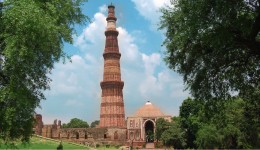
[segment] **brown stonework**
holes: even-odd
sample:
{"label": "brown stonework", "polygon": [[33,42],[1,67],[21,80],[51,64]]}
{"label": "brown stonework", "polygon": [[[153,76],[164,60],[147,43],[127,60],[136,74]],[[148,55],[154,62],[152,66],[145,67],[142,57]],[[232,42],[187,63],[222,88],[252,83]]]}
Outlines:
{"label": "brown stonework", "polygon": [[36,122],[34,128],[33,129],[35,134],[40,135],[42,135],[42,130],[43,126],[42,115],[38,114],[36,114],[35,117]]}
{"label": "brown stonework", "polygon": [[[104,61],[104,69],[103,80],[100,84],[102,91],[102,98],[100,108],[100,127],[102,128],[106,127],[113,128],[113,127],[124,128],[126,127],[125,122],[125,115],[123,98],[123,94],[122,90],[123,90],[124,83],[121,79],[120,64],[120,59],[121,55],[119,51],[117,35],[120,33],[116,30],[116,22],[117,18],[115,16],[115,7],[111,4],[108,8],[107,27],[105,33],[106,38],[106,42],[104,51],[103,55]],[[118,133],[112,133],[118,136]]]}
{"label": "brown stonework", "polygon": [[41,126],[37,126],[36,130],[41,130],[43,134],[39,134],[39,132],[36,132],[37,135],[41,135],[41,136],[58,140],[65,141],[73,142],[75,143],[87,145],[95,147],[97,144],[100,145],[108,145],[106,144],[113,145],[124,145],[126,142],[127,137],[126,136],[127,131],[126,129],[114,128],[63,128],[60,126],[61,122],[59,120],[58,124],[54,124],[57,122],[55,120],[53,124],[50,124]]}

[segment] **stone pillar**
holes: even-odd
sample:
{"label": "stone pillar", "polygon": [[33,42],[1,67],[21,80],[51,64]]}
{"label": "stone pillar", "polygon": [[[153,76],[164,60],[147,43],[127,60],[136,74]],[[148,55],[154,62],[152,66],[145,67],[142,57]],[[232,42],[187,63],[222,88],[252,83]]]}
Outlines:
{"label": "stone pillar", "polygon": [[122,90],[123,90],[124,83],[121,79],[120,64],[120,59],[121,55],[119,51],[118,42],[117,37],[119,33],[116,29],[116,22],[117,18],[115,16],[115,7],[112,5],[108,5],[108,17],[106,18],[107,22],[107,27],[105,33],[106,38],[106,42],[104,51],[103,55],[104,61],[104,68],[103,81],[100,83],[102,91],[102,97],[100,111],[100,127],[120,127],[125,128],[125,116],[124,107],[123,94]]}
{"label": "stone pillar", "polygon": [[43,126],[42,115],[40,114],[36,114],[35,118],[36,116],[36,123],[34,129],[35,127],[35,134],[38,135],[42,135],[42,130]]}

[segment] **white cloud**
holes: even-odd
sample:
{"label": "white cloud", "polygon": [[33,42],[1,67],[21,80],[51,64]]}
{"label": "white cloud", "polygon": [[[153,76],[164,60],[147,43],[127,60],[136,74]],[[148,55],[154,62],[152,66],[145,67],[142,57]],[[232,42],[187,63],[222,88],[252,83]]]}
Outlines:
{"label": "white cloud", "polygon": [[168,5],[170,4],[170,0],[132,0],[132,3],[133,1],[137,10],[140,14],[141,15],[146,19],[151,22],[151,25],[152,29],[157,29],[157,25],[159,22],[159,18],[161,14],[159,9],[166,5]]}
{"label": "white cloud", "polygon": [[[103,44],[105,40],[104,32],[106,25],[106,19],[105,15],[100,12],[99,12],[94,15],[94,18],[92,22],[88,27],[84,29],[83,33],[75,40],[75,46],[77,46],[79,47],[81,51],[90,50],[88,46],[93,45],[103,45],[101,46],[105,45]],[[100,42],[102,43],[99,43]]]}
{"label": "white cloud", "polygon": [[124,61],[129,64],[134,62],[138,59],[139,59],[141,55],[136,44],[135,43],[135,38],[130,34],[126,31],[127,30],[121,27],[118,27],[117,29],[119,33],[118,39],[120,52],[122,53],[122,59],[120,60]]}
{"label": "white cloud", "polygon": [[99,7],[99,12],[104,14],[105,13],[107,12],[107,5],[103,5]]}
{"label": "white cloud", "polygon": [[151,75],[153,74],[156,67],[160,65],[161,59],[160,54],[156,53],[154,53],[149,56],[145,54],[142,54],[142,59],[145,67],[146,73],[147,75]]}

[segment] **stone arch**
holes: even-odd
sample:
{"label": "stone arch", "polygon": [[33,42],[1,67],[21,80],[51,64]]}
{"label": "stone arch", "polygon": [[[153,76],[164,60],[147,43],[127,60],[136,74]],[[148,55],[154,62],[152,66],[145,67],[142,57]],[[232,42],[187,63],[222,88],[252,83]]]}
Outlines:
{"label": "stone arch", "polygon": [[67,132],[67,139],[70,139],[70,134],[71,133]]}
{"label": "stone arch", "polygon": [[154,137],[155,123],[153,120],[149,119],[145,121],[143,125],[145,130],[145,138],[146,142],[149,142],[147,143],[152,142],[154,141]]}
{"label": "stone arch", "polygon": [[114,139],[117,140],[118,138],[118,132],[116,130],[114,133]]}
{"label": "stone arch", "polygon": [[76,138],[77,139],[79,139],[79,132],[75,132]]}
{"label": "stone arch", "polygon": [[154,125],[155,128],[155,124],[156,124],[154,120],[150,119],[148,119],[144,121],[143,126],[144,128],[145,126],[145,124],[149,121],[151,121]]}
{"label": "stone arch", "polygon": [[139,130],[138,129],[135,133],[135,138],[136,140],[140,140],[140,135],[141,135]]}
{"label": "stone arch", "polygon": [[88,139],[88,134],[89,133],[85,132],[85,139]]}
{"label": "stone arch", "polygon": [[129,135],[129,139],[132,140],[134,140],[134,135],[135,137],[134,131],[130,131]]}

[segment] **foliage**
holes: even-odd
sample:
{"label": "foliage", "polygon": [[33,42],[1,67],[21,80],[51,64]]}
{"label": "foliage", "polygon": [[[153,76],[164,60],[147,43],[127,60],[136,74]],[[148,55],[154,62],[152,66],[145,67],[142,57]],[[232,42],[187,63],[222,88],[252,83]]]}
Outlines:
{"label": "foliage", "polygon": [[53,69],[53,64],[66,56],[62,50],[64,42],[72,43],[72,35],[74,32],[73,26],[78,23],[81,24],[87,19],[81,12],[80,6],[84,0],[5,0],[0,3],[0,139],[7,141],[19,138],[23,140],[28,141],[31,134],[34,121],[34,109],[39,106],[40,100],[45,99],[42,91],[49,89],[50,78],[46,75]]}
{"label": "foliage", "polygon": [[[169,67],[175,70],[182,75],[187,88],[196,100],[186,100],[181,107],[180,112],[181,128],[185,129],[187,141],[187,147],[196,148],[203,146],[209,146],[210,143],[220,148],[259,148],[260,134],[260,87],[259,83],[260,77],[260,0],[217,0],[172,0],[170,5],[162,9],[161,25],[159,29],[166,29],[166,37],[164,44],[166,47],[165,56],[165,60]],[[208,138],[210,132],[217,134],[216,139]],[[201,143],[203,141],[208,143]]]}
{"label": "foliage", "polygon": [[162,133],[167,129],[169,128],[169,122],[167,122],[164,118],[160,118],[156,120],[155,134],[155,138],[157,141],[161,140]]}
{"label": "foliage", "polygon": [[212,125],[205,125],[201,127],[197,133],[195,144],[196,143],[201,150],[201,148],[208,149],[212,149],[220,147],[220,141],[221,143],[220,137],[221,139],[219,132],[218,134],[218,129],[217,131],[216,126]]}
{"label": "foliage", "polygon": [[147,142],[153,142],[154,140],[154,132],[151,130],[147,130],[146,133],[146,138]]}
{"label": "foliage", "polygon": [[171,122],[169,128],[164,131],[161,136],[161,138],[164,144],[168,146],[172,146],[177,149],[184,148],[186,145],[185,133],[181,127],[180,128],[179,120],[180,119],[176,118],[175,117],[174,122]]}
{"label": "foliage", "polygon": [[260,148],[260,97],[260,86],[257,87],[259,88],[249,89],[248,89],[242,93],[240,93],[240,95],[244,100],[245,102],[243,106],[244,110],[243,115],[244,113],[244,119],[245,119],[242,125],[243,127],[243,132],[247,133],[246,134],[245,136],[247,141],[249,142],[249,145],[254,145],[259,148]]}
{"label": "foliage", "polygon": [[98,120],[96,120],[92,122],[90,126],[92,128],[93,128],[99,125],[100,121]]}
{"label": "foliage", "polygon": [[[185,132],[185,138],[187,142],[186,148],[212,148],[234,149],[251,148],[255,148],[260,147],[256,144],[259,142],[259,127],[257,127],[255,122],[248,120],[248,116],[246,116],[247,107],[247,103],[243,99],[239,98],[234,98],[227,101],[219,100],[211,101],[207,102],[203,101],[199,101],[195,99],[187,98],[189,99],[184,100],[182,105],[180,108],[180,126]],[[255,129],[253,133],[251,128]]]}
{"label": "foliage", "polygon": [[180,107],[180,124],[181,126],[186,132],[185,136],[187,140],[187,147],[190,148],[197,148],[194,142],[196,139],[196,134],[199,128],[204,117],[198,117],[199,115],[197,114],[203,114],[203,111],[202,106],[203,106],[200,101],[197,101],[190,98],[185,99]]}
{"label": "foliage", "polygon": [[211,0],[172,0],[170,6],[162,9],[161,25],[160,29],[166,29],[166,40],[163,42],[167,49],[165,59],[170,68],[174,69],[184,77],[184,81],[194,97],[200,99],[208,99],[215,97],[223,99],[228,99],[231,95],[231,91],[241,92],[247,89],[252,89],[259,87],[260,73],[260,1],[258,0]]}
{"label": "foliage", "polygon": [[63,128],[89,128],[89,126],[87,122],[77,118],[72,118],[74,119],[71,119],[69,123],[65,124],[62,125]]}
{"label": "foliage", "polygon": [[244,127],[243,126],[246,120],[246,116],[244,116],[245,108],[244,109],[245,101],[239,98],[236,98],[225,103],[221,114],[218,114],[215,118],[215,123],[219,129],[221,133],[222,137],[222,141],[221,141],[223,149],[224,148],[232,149],[245,148],[250,148],[248,142],[245,138],[247,131],[243,131]]}

